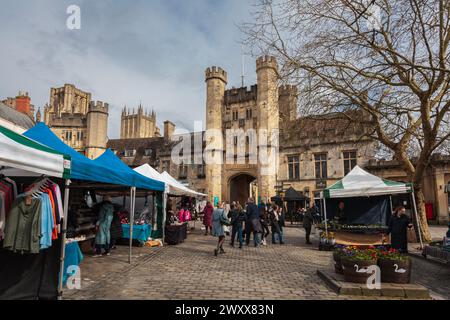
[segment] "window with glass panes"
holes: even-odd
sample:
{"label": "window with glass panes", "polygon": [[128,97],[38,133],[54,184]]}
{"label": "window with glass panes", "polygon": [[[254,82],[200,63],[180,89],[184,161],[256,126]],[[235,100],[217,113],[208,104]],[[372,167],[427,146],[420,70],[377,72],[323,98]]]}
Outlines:
{"label": "window with glass panes", "polygon": [[316,154],[314,155],[315,161],[315,173],[316,179],[326,179],[327,177],[327,155],[326,153],[322,153],[320,154]]}
{"label": "window with glass panes", "polygon": [[357,152],[355,151],[345,151],[343,152],[344,170],[344,175],[347,175],[357,164]]}
{"label": "window with glass panes", "polygon": [[161,170],[162,172],[167,171],[165,172],[170,172],[170,161],[166,160],[167,161],[162,161],[162,170]]}
{"label": "window with glass panes", "polygon": [[288,168],[289,180],[296,180],[300,178],[300,160],[298,155],[293,155],[295,156],[288,156]]}
{"label": "window with glass panes", "polygon": [[179,171],[179,176],[180,178],[184,178],[187,177],[188,167],[187,165],[182,164],[181,166],[180,164]]}

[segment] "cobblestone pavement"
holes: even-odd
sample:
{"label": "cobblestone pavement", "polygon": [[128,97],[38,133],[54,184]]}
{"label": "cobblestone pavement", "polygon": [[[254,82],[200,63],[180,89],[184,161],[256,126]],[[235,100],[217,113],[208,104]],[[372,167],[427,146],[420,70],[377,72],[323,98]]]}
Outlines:
{"label": "cobblestone pavement", "polygon": [[[225,247],[226,253],[217,257],[212,254],[217,239],[210,236],[204,236],[197,225],[197,229],[191,232],[184,244],[154,248],[133,248],[133,263],[128,265],[127,247],[120,247],[109,257],[93,258],[87,255],[80,267],[82,274],[82,290],[66,290],[63,296],[67,299],[225,299],[235,300],[240,299],[359,299],[363,297],[339,296],[329,290],[316,273],[316,269],[330,266],[332,257],[330,252],[318,251],[317,246],[305,246],[303,230],[295,227],[289,227],[285,229],[287,244],[282,246],[270,244],[262,248],[245,247],[241,250],[237,248]],[[430,267],[428,261],[417,261],[420,272],[413,276],[415,280],[421,280],[430,287],[436,286],[434,278],[435,264]],[[444,277],[450,278],[447,270],[439,273],[439,278]],[[443,289],[438,292],[448,298],[449,294],[448,289]],[[428,273],[428,267],[433,271]]]}

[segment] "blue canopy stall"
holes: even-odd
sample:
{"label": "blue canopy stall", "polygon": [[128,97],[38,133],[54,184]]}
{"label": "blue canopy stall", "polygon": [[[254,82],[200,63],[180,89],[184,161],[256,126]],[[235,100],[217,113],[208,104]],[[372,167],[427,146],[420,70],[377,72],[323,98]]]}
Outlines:
{"label": "blue canopy stall", "polygon": [[[165,188],[161,190],[161,184],[164,188],[166,185],[161,181],[149,178],[132,169],[121,160],[109,149],[108,149],[100,156],[92,161],[102,166],[113,166],[115,170],[123,172],[123,174],[129,176],[133,183],[136,188],[159,191],[166,191]],[[155,197],[156,201],[156,207],[154,208],[157,214],[156,228],[152,229],[153,237],[159,237],[164,238],[164,228],[163,226],[165,218],[165,195],[161,192]],[[130,249],[133,236],[133,226],[134,220],[135,200],[136,194],[135,192],[131,203],[130,226],[129,236],[130,242]],[[151,185],[148,184],[151,180]]]}
{"label": "blue canopy stall", "polygon": [[[148,178],[139,174],[128,167],[110,151],[103,156],[100,160],[93,160],[89,159],[72,148],[59,139],[44,123],[40,122],[24,133],[24,135],[53,149],[71,156],[72,160],[72,167],[71,178],[74,179],[116,185],[131,187],[130,195],[133,200],[135,198],[136,188],[165,192],[165,185],[163,182]],[[130,244],[129,262],[131,263],[131,242]]]}

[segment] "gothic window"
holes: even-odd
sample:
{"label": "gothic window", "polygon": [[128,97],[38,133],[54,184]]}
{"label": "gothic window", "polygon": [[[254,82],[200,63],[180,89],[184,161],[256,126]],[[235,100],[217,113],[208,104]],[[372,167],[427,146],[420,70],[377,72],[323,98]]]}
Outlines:
{"label": "gothic window", "polygon": [[343,152],[344,170],[344,175],[347,175],[357,164],[357,152],[355,151],[345,151]]}
{"label": "gothic window", "polygon": [[65,140],[68,141],[72,141],[72,132],[70,131],[66,131],[65,134]]}
{"label": "gothic window", "polygon": [[152,154],[152,150],[150,147],[149,149],[145,149],[144,154],[146,156],[151,156]]}
{"label": "gothic window", "polygon": [[320,154],[316,154],[314,155],[315,159],[315,173],[316,179],[327,179],[327,155],[326,153],[322,153]]}
{"label": "gothic window", "polygon": [[181,164],[179,168],[179,177],[180,179],[184,179],[187,178],[188,170],[188,166],[183,164]]}
{"label": "gothic window", "polygon": [[298,180],[300,177],[300,160],[298,155],[294,155],[296,156],[288,156],[288,170],[289,180]]}
{"label": "gothic window", "polygon": [[205,164],[199,164],[197,167],[197,174],[199,178],[201,178],[205,177]]}
{"label": "gothic window", "polygon": [[82,131],[78,131],[77,134],[77,141],[82,141],[83,139],[83,132]]}

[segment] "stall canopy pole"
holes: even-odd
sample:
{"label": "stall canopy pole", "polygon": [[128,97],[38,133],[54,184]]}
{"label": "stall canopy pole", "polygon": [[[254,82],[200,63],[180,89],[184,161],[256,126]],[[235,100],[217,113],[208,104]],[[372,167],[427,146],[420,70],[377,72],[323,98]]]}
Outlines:
{"label": "stall canopy pole", "polygon": [[328,234],[327,221],[327,217],[326,200],[324,196],[323,198],[323,192],[321,192],[321,198],[323,199],[324,215],[324,221],[326,237],[328,238]]}
{"label": "stall canopy pole", "polygon": [[63,219],[63,224],[61,232],[62,233],[61,242],[60,268],[59,276],[58,293],[58,299],[60,300],[62,299],[63,283],[63,277],[65,272],[64,268],[65,254],[65,247],[67,227],[68,215],[69,196],[70,188],[69,188],[71,181],[68,179],[66,179],[65,182],[64,198]]}
{"label": "stall canopy pole", "polygon": [[129,248],[129,263],[131,264],[132,249],[133,233],[134,221],[135,201],[136,187],[132,187],[130,190],[130,229]]}
{"label": "stall canopy pole", "polygon": [[418,216],[417,209],[414,192],[414,188],[412,188],[412,192],[411,195],[414,209],[416,222],[417,222],[419,238],[421,249],[423,249],[422,232],[420,225],[420,221]]}
{"label": "stall canopy pole", "polygon": [[162,242],[164,242],[165,233],[166,217],[166,207],[167,197],[167,193],[168,192],[164,191],[163,196],[162,202],[163,201],[162,205],[163,215],[162,228],[161,232],[162,236]]}

